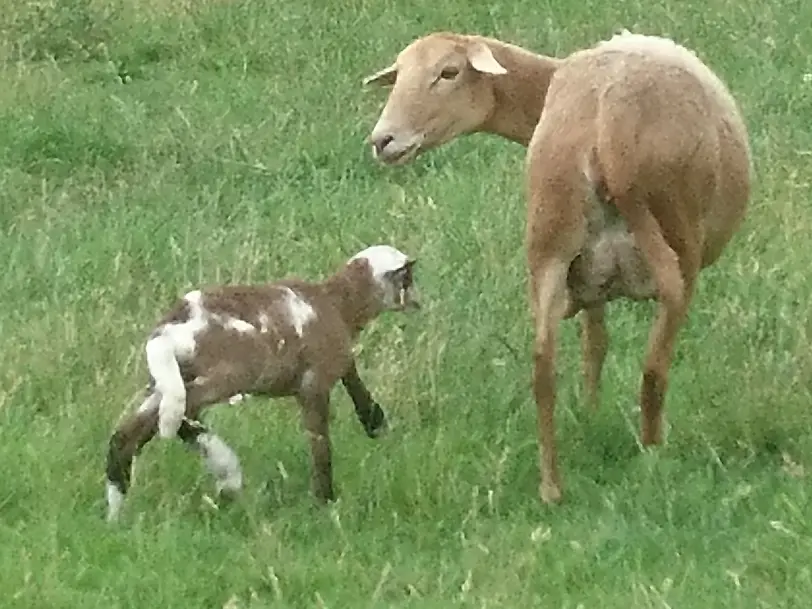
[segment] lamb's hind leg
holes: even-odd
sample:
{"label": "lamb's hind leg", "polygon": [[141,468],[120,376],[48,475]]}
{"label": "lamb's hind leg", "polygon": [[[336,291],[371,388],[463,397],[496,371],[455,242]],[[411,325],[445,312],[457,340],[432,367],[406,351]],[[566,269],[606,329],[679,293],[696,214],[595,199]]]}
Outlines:
{"label": "lamb's hind leg", "polygon": [[210,431],[207,426],[200,421],[202,410],[207,406],[223,402],[239,393],[238,388],[232,385],[226,377],[211,376],[207,377],[199,377],[186,385],[187,404],[186,415],[178,431],[178,435],[183,442],[200,453],[206,467],[215,476],[217,493],[235,494],[242,488],[242,474],[238,456],[220,436]]}
{"label": "lamb's hind leg", "polygon": [[385,414],[380,405],[375,402],[366,386],[360,377],[353,361],[348,370],[342,378],[342,383],[354,404],[356,415],[367,435],[371,438],[378,437],[386,429],[387,423]]}
{"label": "lamb's hind leg", "polygon": [[188,418],[183,420],[177,434],[189,447],[199,451],[207,468],[214,476],[216,480],[216,490],[218,494],[224,493],[229,495],[238,493],[242,486],[242,474],[238,456],[218,435],[211,432],[208,427],[198,420]]}
{"label": "lamb's hind leg", "polygon": [[129,415],[119,424],[109,440],[106,470],[107,521],[117,521],[126,493],[131,485],[133,462],[135,457],[146,443],[150,441],[157,432],[158,426],[160,395],[152,391],[135,413]]}

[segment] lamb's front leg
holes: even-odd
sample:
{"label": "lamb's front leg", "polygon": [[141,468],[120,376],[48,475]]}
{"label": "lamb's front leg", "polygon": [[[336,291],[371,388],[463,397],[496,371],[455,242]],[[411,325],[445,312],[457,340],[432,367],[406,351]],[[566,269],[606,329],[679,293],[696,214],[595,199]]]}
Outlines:
{"label": "lamb's front leg", "polygon": [[367,388],[359,376],[354,362],[352,362],[347,372],[342,378],[342,382],[354,405],[357,417],[369,437],[374,438],[379,436],[386,428],[387,423],[385,414],[380,405],[375,402]]}
{"label": "lamb's front leg", "polygon": [[312,491],[317,500],[321,502],[331,501],[335,498],[332,479],[331,443],[329,433],[329,393],[311,391],[301,395],[298,399],[302,410],[302,421],[311,448],[311,481]]}

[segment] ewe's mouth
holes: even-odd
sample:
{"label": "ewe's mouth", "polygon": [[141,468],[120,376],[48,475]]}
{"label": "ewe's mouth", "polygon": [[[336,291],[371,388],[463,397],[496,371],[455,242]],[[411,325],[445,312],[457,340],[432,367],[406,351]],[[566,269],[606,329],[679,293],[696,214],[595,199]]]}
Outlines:
{"label": "ewe's mouth", "polygon": [[407,164],[409,162],[420,152],[420,142],[416,142],[394,153],[382,154],[378,153],[373,146],[373,153],[378,161],[385,165],[394,166]]}

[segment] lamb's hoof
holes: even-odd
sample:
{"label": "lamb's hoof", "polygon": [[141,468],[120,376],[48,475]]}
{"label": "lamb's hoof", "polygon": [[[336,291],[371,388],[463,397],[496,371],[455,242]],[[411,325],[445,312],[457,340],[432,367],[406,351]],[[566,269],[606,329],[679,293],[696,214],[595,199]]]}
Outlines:
{"label": "lamb's hoof", "polygon": [[561,502],[562,492],[558,484],[542,482],[539,488],[539,492],[542,502],[548,505],[553,505]]}
{"label": "lamb's hoof", "polygon": [[370,417],[365,427],[365,431],[370,438],[377,438],[384,434],[388,428],[388,423],[383,409],[377,404],[373,404]]}
{"label": "lamb's hoof", "polygon": [[113,523],[118,522],[125,495],[115,483],[108,481],[106,485],[107,511],[106,509],[106,522]]}
{"label": "lamb's hoof", "polygon": [[242,476],[240,468],[236,467],[225,477],[216,481],[216,493],[219,498],[224,498],[227,500],[232,500],[238,496],[242,488]]}

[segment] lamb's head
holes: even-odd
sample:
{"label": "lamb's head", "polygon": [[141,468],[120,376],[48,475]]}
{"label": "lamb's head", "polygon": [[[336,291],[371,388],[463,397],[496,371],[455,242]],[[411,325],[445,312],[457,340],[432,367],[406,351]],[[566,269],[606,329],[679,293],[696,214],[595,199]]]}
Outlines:
{"label": "lamb's head", "polygon": [[420,303],[413,279],[413,270],[416,260],[410,258],[395,248],[387,245],[376,245],[367,248],[356,254],[347,263],[361,267],[363,272],[368,274],[376,300],[376,304],[381,310],[398,311],[412,311],[420,308]]}
{"label": "lamb's head", "polygon": [[496,59],[484,38],[445,33],[433,33],[415,40],[399,53],[395,63],[366,78],[363,83],[392,86],[387,102],[369,137],[374,156],[384,164],[406,164],[422,152],[441,145],[461,135],[474,132],[481,128],[493,111],[495,100],[492,78],[508,72]]}

